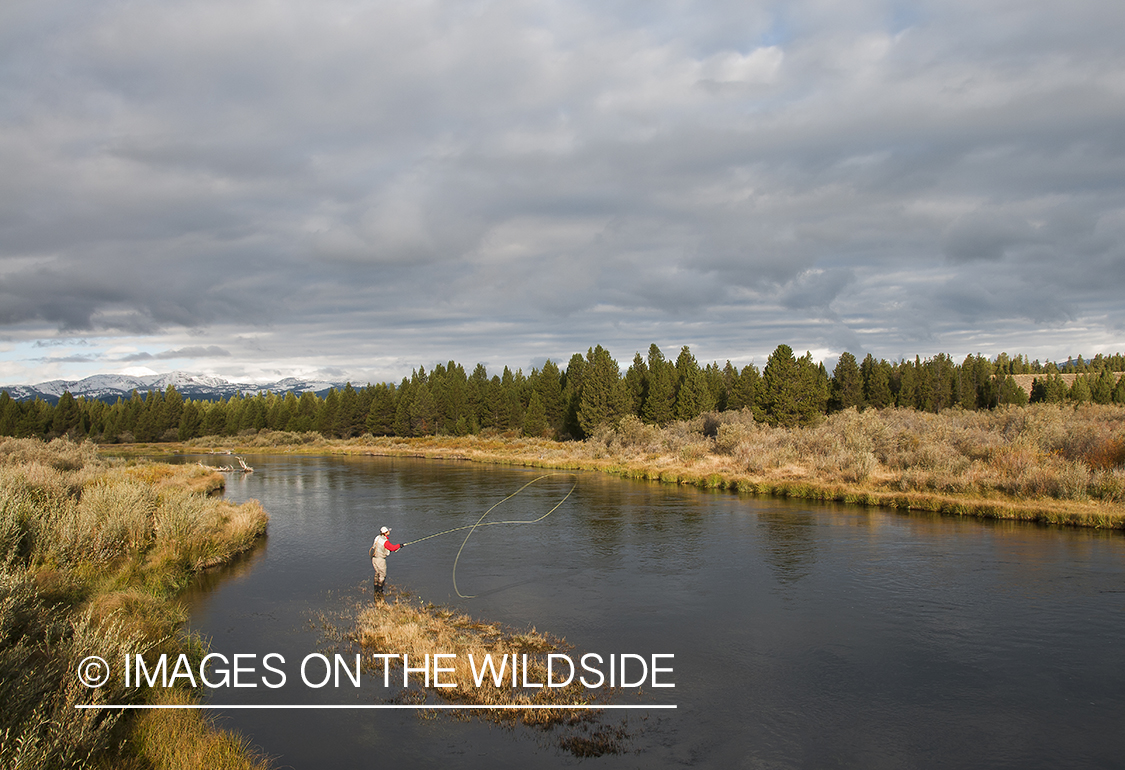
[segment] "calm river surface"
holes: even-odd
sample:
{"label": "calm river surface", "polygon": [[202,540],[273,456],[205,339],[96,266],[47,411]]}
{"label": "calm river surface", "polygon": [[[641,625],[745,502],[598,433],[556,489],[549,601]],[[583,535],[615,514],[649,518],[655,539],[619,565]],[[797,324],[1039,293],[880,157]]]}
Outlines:
{"label": "calm river surface", "polygon": [[[460,558],[456,583],[469,600],[455,594],[451,569],[464,532],[416,544],[389,558],[389,581],[428,601],[458,607],[478,618],[560,634],[580,653],[674,654],[673,689],[627,691],[617,703],[676,703],[677,710],[612,712],[607,721],[628,720],[632,753],[579,761],[531,729],[507,730],[446,715],[427,720],[408,710],[226,710],[220,722],[245,734],[283,767],[635,767],[892,768],[915,767],[1122,767],[1125,750],[1125,536],[904,514],[856,507],[759,499],[581,473],[573,496],[540,524],[477,529]],[[289,685],[279,688],[214,689],[211,703],[365,704],[385,701],[382,681],[312,690],[299,683],[299,661],[324,646],[313,621],[316,611],[334,611],[370,591],[369,545],[381,525],[391,526],[395,543],[475,522],[488,508],[543,472],[460,463],[402,459],[246,456],[256,473],[230,478],[226,494],[231,500],[259,499],[271,515],[267,542],[237,565],[208,575],[190,598],[191,628],[210,638],[213,652],[285,656]],[[570,489],[575,477],[557,476],[540,482],[495,510],[489,519],[531,519],[542,515]]]}

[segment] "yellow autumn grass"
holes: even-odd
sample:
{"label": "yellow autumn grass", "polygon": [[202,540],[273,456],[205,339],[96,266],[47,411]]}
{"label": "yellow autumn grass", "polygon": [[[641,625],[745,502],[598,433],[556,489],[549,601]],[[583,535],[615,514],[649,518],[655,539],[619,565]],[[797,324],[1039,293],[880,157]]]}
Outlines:
{"label": "yellow autumn grass", "polygon": [[[440,680],[442,684],[456,683],[456,687],[423,686],[425,676],[411,673],[411,688],[399,697],[416,702],[433,702],[434,698],[450,704],[507,706],[515,708],[465,710],[459,718],[481,718],[509,726],[521,724],[549,732],[557,746],[581,758],[626,751],[629,735],[624,725],[604,725],[600,710],[565,707],[596,705],[589,691],[576,679],[566,686],[523,688],[523,682],[544,684],[548,681],[547,654],[568,652],[571,648],[563,639],[533,629],[517,631],[474,619],[464,613],[412,599],[392,590],[391,598],[358,609],[352,631],[342,634],[363,651],[369,675],[384,676],[384,662],[371,655],[384,652],[407,656],[412,668],[422,665],[427,656],[444,655]],[[401,657],[391,661],[390,682],[402,682]],[[511,655],[521,662],[517,688],[511,685]],[[560,685],[570,672],[555,669],[551,681]],[[494,667],[486,673],[484,660],[490,655]],[[500,685],[493,677],[504,667]],[[522,706],[549,706],[561,708],[518,708]]]}
{"label": "yellow autumn grass", "polygon": [[[272,764],[242,736],[220,728],[202,712],[196,709],[143,710],[136,718],[131,739],[137,758],[130,763],[128,758],[115,766],[130,770],[130,764],[138,770],[150,768],[154,770],[198,770],[202,768],[222,768],[226,770],[267,770]],[[174,689],[160,693],[153,702],[160,705],[189,705],[194,702],[189,695]]]}
{"label": "yellow autumn grass", "polygon": [[[139,653],[201,656],[199,641],[176,634],[187,615],[174,599],[200,569],[222,563],[249,547],[264,533],[268,517],[256,501],[236,506],[209,494],[222,486],[222,476],[203,468],[103,459],[93,446],[59,439],[48,444],[32,439],[0,440],[0,630],[0,690],[5,704],[0,711],[0,767],[69,768],[102,767],[264,767],[240,739],[212,729],[198,714],[176,711],[136,718],[132,712],[75,709],[77,702],[135,703],[156,695],[151,689],[126,688],[115,680],[95,691],[78,685],[78,663],[95,654],[108,661]],[[190,699],[190,693],[167,692],[160,697]]]}
{"label": "yellow autumn grass", "polygon": [[[509,433],[462,436],[370,437],[327,441],[313,436],[300,445],[282,441],[269,450],[287,453],[327,453],[452,459],[563,470],[592,470],[632,479],[737,491],[751,494],[834,501],[989,518],[1017,519],[1050,524],[1125,529],[1125,406],[1036,404],[977,411],[952,409],[936,414],[908,409],[844,410],[807,427],[783,428],[756,421],[748,411],[705,414],[692,420],[657,428],[629,415],[583,441],[561,442]],[[265,431],[251,437],[193,439],[190,447],[239,449],[252,439],[257,452],[270,445],[272,433]]]}
{"label": "yellow autumn grass", "polygon": [[[498,670],[504,655],[527,656],[526,680],[530,682],[546,682],[546,654],[568,649],[565,641],[531,629],[523,632],[508,631],[495,624],[481,622],[449,609],[423,605],[397,595],[389,601],[377,603],[360,611],[356,623],[355,639],[365,651],[392,651],[409,656],[412,661],[423,661],[426,655],[451,654],[456,657],[442,661],[453,671],[442,674],[442,681],[458,683],[454,688],[431,687],[430,692],[448,701],[467,704],[507,706],[589,704],[589,694],[576,681],[565,687],[544,687],[526,690],[510,686],[510,664],[502,686],[497,686],[491,676],[485,675],[478,686],[468,660],[472,656],[480,673],[486,656],[491,656]],[[512,709],[484,712],[495,720],[517,720],[528,725],[547,726],[581,720],[589,713],[583,710],[551,709]]]}

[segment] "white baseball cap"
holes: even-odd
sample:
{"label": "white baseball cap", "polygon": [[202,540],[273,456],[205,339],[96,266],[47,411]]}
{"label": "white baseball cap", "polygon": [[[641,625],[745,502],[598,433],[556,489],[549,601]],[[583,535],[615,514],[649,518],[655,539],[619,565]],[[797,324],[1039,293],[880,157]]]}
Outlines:
{"label": "white baseball cap", "polygon": [[385,534],[390,533],[391,529],[385,526],[381,528],[380,532],[381,534]]}

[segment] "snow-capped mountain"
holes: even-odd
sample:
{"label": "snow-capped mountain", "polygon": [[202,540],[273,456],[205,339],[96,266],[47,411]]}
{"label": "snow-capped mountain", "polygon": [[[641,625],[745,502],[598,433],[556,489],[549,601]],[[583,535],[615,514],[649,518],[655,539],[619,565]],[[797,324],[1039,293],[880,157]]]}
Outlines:
{"label": "snow-capped mountain", "polygon": [[177,371],[169,373],[141,376],[115,375],[96,375],[75,381],[53,380],[30,386],[0,386],[0,391],[7,391],[11,398],[22,401],[37,397],[54,404],[62,394],[68,391],[74,396],[113,402],[118,398],[130,398],[134,389],[143,394],[149,391],[164,391],[170,384],[185,398],[212,400],[229,397],[237,393],[251,395],[264,391],[301,394],[309,391],[323,396],[330,388],[342,388],[345,384],[315,380],[306,380],[290,377],[276,382],[256,384],[232,383],[222,379]]}

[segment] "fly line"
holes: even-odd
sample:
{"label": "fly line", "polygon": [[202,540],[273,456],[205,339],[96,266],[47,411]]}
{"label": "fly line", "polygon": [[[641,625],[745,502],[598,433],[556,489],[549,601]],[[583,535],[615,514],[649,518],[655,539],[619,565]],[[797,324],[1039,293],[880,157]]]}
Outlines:
{"label": "fly line", "polygon": [[[577,475],[572,473],[551,473],[536,477],[490,507],[484,512],[474,524],[457,527],[403,543],[404,546],[460,531],[468,530],[462,543],[458,550],[454,560],[452,571],[452,578],[454,589],[459,598],[476,598],[476,595],[465,595],[460,592],[457,585],[456,574],[459,559],[466,545],[476,529],[480,527],[498,525],[508,525],[533,524],[543,521],[562,505],[570,496],[576,488],[578,481]],[[545,479],[557,476],[568,476],[574,478],[574,483],[564,496],[542,516],[529,520],[515,520],[484,522],[490,513],[502,504],[524,492],[527,488]]]}

